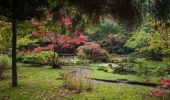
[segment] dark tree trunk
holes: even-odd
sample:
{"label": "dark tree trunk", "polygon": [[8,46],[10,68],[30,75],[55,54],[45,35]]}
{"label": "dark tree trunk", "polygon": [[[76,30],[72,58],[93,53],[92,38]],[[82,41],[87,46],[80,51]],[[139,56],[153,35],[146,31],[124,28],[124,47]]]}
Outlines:
{"label": "dark tree trunk", "polygon": [[13,9],[12,13],[13,17],[12,15],[12,87],[16,87],[18,85],[17,82],[17,72],[16,57],[16,47],[17,33],[17,25],[15,13],[16,13],[16,9],[15,4],[16,6],[16,1],[14,0],[12,2],[12,11]]}
{"label": "dark tree trunk", "polygon": [[16,59],[16,43],[17,37],[16,24],[16,19],[13,18],[12,21],[12,86],[15,87],[17,86],[17,72]]}
{"label": "dark tree trunk", "polygon": [[56,59],[56,52],[55,54],[56,50],[56,47],[54,47],[53,62],[52,67],[53,68],[60,68],[60,65],[58,63],[58,55]]}
{"label": "dark tree trunk", "polygon": [[54,46],[53,57],[52,68],[55,68],[55,48]]}

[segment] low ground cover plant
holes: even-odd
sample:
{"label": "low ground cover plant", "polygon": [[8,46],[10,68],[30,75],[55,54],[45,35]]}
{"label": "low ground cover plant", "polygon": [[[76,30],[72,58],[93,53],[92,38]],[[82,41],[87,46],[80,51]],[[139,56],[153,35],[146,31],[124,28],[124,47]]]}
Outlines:
{"label": "low ground cover plant", "polygon": [[110,73],[114,72],[113,71],[113,69],[109,67],[103,66],[98,66],[97,70],[98,68],[98,70]]}
{"label": "low ground cover plant", "polygon": [[36,64],[40,64],[45,65],[53,63],[52,62],[53,52],[51,51],[43,51],[39,53],[31,53],[27,54],[23,53],[19,53],[17,56],[17,60],[20,62],[25,63]]}
{"label": "low ground cover plant", "polygon": [[160,85],[158,85],[154,87],[153,86],[153,90],[151,90],[148,94],[144,95],[144,98],[151,97],[155,97],[161,100],[169,100],[170,98],[170,80],[166,79],[160,79],[158,80],[157,80],[159,84]]}
{"label": "low ground cover plant", "polygon": [[0,58],[0,79],[2,77],[6,69],[8,69],[10,66],[10,58],[6,55],[2,55],[1,53]]}
{"label": "low ground cover plant", "polygon": [[142,58],[138,58],[136,59],[132,59],[134,60],[128,59],[126,59],[119,63],[118,64],[122,69],[122,71],[127,72],[129,74],[135,74],[141,76],[146,76],[151,75],[158,76],[162,76],[166,77],[168,75],[169,71],[168,69],[170,68],[169,61],[168,63],[169,59],[168,61],[149,61]]}

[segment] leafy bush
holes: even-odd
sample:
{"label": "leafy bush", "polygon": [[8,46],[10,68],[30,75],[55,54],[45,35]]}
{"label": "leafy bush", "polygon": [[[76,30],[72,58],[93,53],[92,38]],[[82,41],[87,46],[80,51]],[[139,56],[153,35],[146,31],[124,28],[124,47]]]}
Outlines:
{"label": "leafy bush", "polygon": [[117,64],[122,67],[118,69],[122,69],[118,71],[121,72],[126,72],[130,74],[132,73],[133,74],[140,75],[138,76],[143,76],[147,77],[148,75],[161,76],[166,76],[170,71],[170,64],[167,60],[167,62],[165,61],[161,62],[151,61],[147,61],[144,59],[139,58],[135,60],[131,59],[127,59],[120,63]]}
{"label": "leafy bush", "polygon": [[104,19],[106,20],[102,20],[102,22],[98,24],[100,25],[97,27],[95,26],[94,28],[93,26],[89,28],[88,28],[87,32],[89,33],[93,32],[94,33],[90,35],[89,38],[94,41],[100,41],[103,37],[108,35],[111,34],[119,34],[117,33],[127,34],[127,30],[123,27],[122,26],[121,24],[116,21],[111,19]]}
{"label": "leafy bush", "polygon": [[101,45],[106,51],[107,49],[107,52],[112,53],[121,54],[125,54],[131,52],[131,49],[130,49],[126,47],[124,47],[124,45],[127,39],[128,39],[127,36],[128,31],[121,25],[117,21],[110,19],[104,19],[106,20],[102,20],[102,21],[99,25],[98,27],[92,27],[88,29],[88,33],[92,33],[89,35],[89,39],[92,41],[95,41]]}
{"label": "leafy bush", "polygon": [[168,64],[164,62],[149,61],[139,59],[137,60],[136,61],[136,62],[139,66],[137,71],[139,74],[140,75],[148,75],[161,76],[165,76],[168,72],[167,68],[168,70]]}
{"label": "leafy bush", "polygon": [[138,66],[135,61],[135,58],[131,57],[126,58],[122,59],[122,61],[117,64],[121,67],[119,67],[114,69],[114,73],[121,74],[136,74],[136,67],[138,67]]}
{"label": "leafy bush", "polygon": [[76,57],[75,56],[72,60],[71,58],[71,63],[72,61],[74,65],[85,65],[89,64],[89,60],[88,59],[84,59]]}
{"label": "leafy bush", "polygon": [[164,58],[163,61],[164,64],[166,64],[166,70],[169,75],[170,73],[170,58]]}
{"label": "leafy bush", "polygon": [[124,35],[119,33],[120,34],[110,34],[107,36],[103,36],[101,40],[100,38],[100,42],[99,40],[98,42],[102,47],[103,48],[109,52],[109,53],[122,54],[126,54],[133,51],[133,50],[127,47],[124,47],[124,45],[127,39],[127,36]]}
{"label": "leafy bush", "polygon": [[98,66],[98,70],[106,72],[111,73],[113,72],[112,68],[103,66]]}
{"label": "leafy bush", "polygon": [[9,67],[10,67],[10,58],[6,55],[0,55],[0,76],[1,78],[5,70]]}
{"label": "leafy bush", "polygon": [[17,60],[18,62],[22,62],[25,57],[26,54],[22,53],[18,53],[20,54],[17,54]]}
{"label": "leafy bush", "polygon": [[77,56],[83,58],[94,59],[92,60],[97,61],[106,62],[107,61],[109,56],[108,57],[108,52],[106,50],[102,49],[100,45],[93,42],[89,42],[85,43],[82,47],[81,45],[77,50]]}
{"label": "leafy bush", "polygon": [[114,73],[119,74],[136,74],[136,70],[135,69],[137,65],[133,63],[127,62],[125,63],[121,63],[117,64],[121,67],[115,68],[114,69]]}
{"label": "leafy bush", "polygon": [[134,57],[128,57],[124,59],[122,59],[123,64],[124,63],[136,63],[136,58]]}
{"label": "leafy bush", "polygon": [[110,54],[109,58],[109,62],[112,63],[118,63],[122,62],[129,57],[126,55],[120,55],[114,54]]}
{"label": "leafy bush", "polygon": [[18,61],[25,63],[38,64],[43,64],[41,65],[47,64],[51,64],[52,59],[53,55],[53,52],[51,51],[42,51],[42,52],[34,54],[35,53],[31,54],[18,54],[17,57]]}

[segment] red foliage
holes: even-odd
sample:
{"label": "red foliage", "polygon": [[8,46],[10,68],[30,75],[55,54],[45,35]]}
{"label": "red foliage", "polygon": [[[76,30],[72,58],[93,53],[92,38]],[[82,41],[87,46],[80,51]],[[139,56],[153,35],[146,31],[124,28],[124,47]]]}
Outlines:
{"label": "red foliage", "polygon": [[[75,32],[70,36],[63,35],[56,37],[55,35],[58,33],[50,33],[46,32],[42,33],[38,32],[32,32],[32,36],[37,37],[42,37],[47,39],[52,42],[51,43],[51,44],[45,47],[38,47],[33,50],[34,51],[27,50],[17,51],[20,53],[38,53],[44,50],[45,51],[50,50],[54,50],[55,47],[70,48],[71,48],[78,45],[85,43],[88,39],[88,37],[84,35],[84,34],[77,30],[79,29],[75,28]],[[73,29],[71,21],[71,19],[68,15],[67,17],[62,17],[62,19],[63,23],[67,26],[65,27],[68,27],[68,30],[72,30]],[[42,25],[41,24],[40,22],[35,20],[33,24],[35,27],[36,28],[37,28]]]}
{"label": "red foliage", "polygon": [[51,44],[45,47],[41,47],[43,51],[53,50],[55,46],[56,45]]}
{"label": "red foliage", "polygon": [[42,25],[39,21],[35,20],[34,20],[32,24],[33,24],[33,26],[37,28]]}
{"label": "red foliage", "polygon": [[39,32],[32,32],[32,36],[38,37],[40,34]]}
{"label": "red foliage", "polygon": [[79,33],[79,37],[84,41],[87,41],[88,39],[89,38],[82,33]]}
{"label": "red foliage", "polygon": [[161,91],[157,90],[154,90],[150,92],[149,95],[152,96],[161,96],[165,95],[165,93]]}
{"label": "red foliage", "polygon": [[17,51],[17,53],[26,54],[33,52],[30,50],[19,50],[21,51]]}
{"label": "red foliage", "polygon": [[66,16],[68,17],[62,17],[62,20],[64,24],[68,27],[72,26],[71,25],[71,21],[70,17]]}
{"label": "red foliage", "polygon": [[58,34],[56,33],[43,33],[43,36],[49,40],[54,44],[56,44],[57,40],[55,34]]}
{"label": "red foliage", "polygon": [[[53,50],[55,45],[51,44],[45,47],[38,47],[33,50],[33,53],[41,53],[39,52],[44,51]],[[30,53],[31,53],[31,52],[30,51]]]}
{"label": "red foliage", "polygon": [[102,49],[100,45],[93,42],[86,42],[84,45],[79,47],[78,50],[78,56],[82,56],[83,54],[82,55],[80,51],[83,50],[84,54],[85,52],[87,56],[91,58],[106,57],[108,56],[108,53],[103,49]]}
{"label": "red foliage", "polygon": [[76,36],[69,36],[61,35],[61,36],[56,38],[55,35],[55,33],[41,33],[41,34],[36,32],[32,32],[32,35],[35,36],[42,36],[46,38],[52,42],[51,44],[46,47],[39,47],[37,48],[32,52],[37,53],[43,50],[53,50],[55,46],[56,47],[59,46],[63,48],[71,48],[77,45],[79,45],[86,42],[88,39],[86,36],[81,33],[80,35]]}
{"label": "red foliage", "polygon": [[92,50],[100,49],[102,47],[100,45],[93,42],[87,42],[87,44],[86,42],[82,48],[87,51],[94,51]]}
{"label": "red foliage", "polygon": [[35,48],[33,52],[35,53],[39,53],[43,50],[42,47],[37,47],[39,48]]}
{"label": "red foliage", "polygon": [[[160,96],[169,95],[170,97],[170,80],[162,79],[158,80],[157,81],[161,84],[159,85],[154,87],[154,90],[149,93],[148,95],[151,96]],[[162,89],[163,89],[163,90],[162,91]],[[165,89],[167,90],[164,90]]]}
{"label": "red foliage", "polygon": [[54,48],[54,45],[52,44],[47,46],[47,50],[50,50]]}
{"label": "red foliage", "polygon": [[63,47],[64,48],[72,48],[72,45],[68,44],[64,44]]}
{"label": "red foliage", "polygon": [[152,81],[150,80],[146,80],[146,83],[150,83]]}
{"label": "red foliage", "polygon": [[95,52],[93,52],[91,57],[93,58],[97,57],[98,54]]}

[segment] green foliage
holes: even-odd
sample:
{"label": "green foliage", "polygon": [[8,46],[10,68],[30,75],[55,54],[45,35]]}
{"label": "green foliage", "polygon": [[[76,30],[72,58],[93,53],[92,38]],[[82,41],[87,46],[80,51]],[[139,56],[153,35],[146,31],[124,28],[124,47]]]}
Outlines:
{"label": "green foliage", "polygon": [[11,35],[11,24],[3,21],[0,21],[0,49],[3,48],[10,47]]}
{"label": "green foliage", "polygon": [[114,69],[114,73],[119,74],[135,74],[135,70],[136,64],[128,62],[124,63],[121,63],[119,64],[120,68],[116,68]]}
{"label": "green foliage", "polygon": [[152,58],[153,59],[159,59],[163,56],[161,55],[168,56],[170,51],[169,48],[170,44],[169,43],[169,22],[170,4],[169,0],[152,0],[154,1],[146,0],[141,0],[137,2],[141,5],[143,14],[143,21],[141,26],[140,29],[133,33],[129,40],[126,42],[125,46],[132,48],[136,50],[139,52],[147,53],[148,57]]}
{"label": "green foliage", "polygon": [[170,51],[169,47],[170,45],[169,40],[170,42],[170,38],[168,35],[167,37],[165,33],[156,33],[158,34],[154,34],[152,37],[151,36],[148,44],[149,45],[142,49],[145,51],[155,51],[160,52],[165,55],[170,55]]}
{"label": "green foliage", "polygon": [[112,67],[111,69],[108,65],[108,67],[104,66],[98,66],[97,70],[98,68],[98,70],[106,72],[111,73],[113,72]]}
{"label": "green foliage", "polygon": [[122,57],[121,55],[114,54],[110,54],[109,61],[112,63],[119,63],[123,61],[123,60],[127,58],[124,54]]}
{"label": "green foliage", "polygon": [[75,57],[72,59],[71,58],[71,62],[75,65],[88,65],[89,63],[89,61],[90,60],[81,58]]}
{"label": "green foliage", "polygon": [[135,63],[135,58],[131,57],[127,58],[126,58],[122,60],[123,61],[118,63],[119,67],[118,68],[114,68],[114,73],[121,74],[136,74],[135,69],[138,65]]}
{"label": "green foliage", "polygon": [[34,39],[35,40],[30,39],[30,37],[28,35],[23,37],[18,38],[17,42],[17,46],[20,46],[34,44],[36,42],[38,42]]}
{"label": "green foliage", "polygon": [[156,0],[152,3],[154,3],[153,6],[154,4],[154,8],[151,9],[153,9],[152,12],[152,16],[156,18],[161,21],[166,23],[169,24],[169,22],[170,14],[169,16],[170,10],[170,1],[168,0]]}
{"label": "green foliage", "polygon": [[126,46],[133,49],[139,50],[139,49],[144,47],[149,44],[148,43],[148,42],[150,38],[148,37],[151,37],[151,34],[141,30],[142,31],[137,31],[132,33],[132,35],[129,39],[129,41],[128,39],[125,45]]}
{"label": "green foliage", "polygon": [[[149,22],[145,22],[143,26],[138,30],[136,32],[132,33],[132,35],[126,43],[125,46],[136,50],[136,52],[141,52],[144,56],[142,57],[147,57],[147,58],[155,60],[159,60],[164,56],[168,56],[170,54],[170,50],[169,48],[170,44],[169,40],[170,42],[169,32],[170,30],[166,27],[165,23],[160,23],[162,22],[154,18],[150,17],[146,19]],[[158,25],[160,27],[157,27]],[[157,28],[155,29],[156,26]]]}
{"label": "green foliage", "polygon": [[[63,80],[57,80],[57,78],[60,78],[59,73],[63,72],[63,70],[61,69],[57,69],[53,70],[48,68],[42,67],[43,68],[34,67],[32,64],[32,67],[26,67],[25,68],[26,64],[18,64],[18,77],[23,78],[19,80],[21,85],[20,88],[10,88],[10,84],[9,84],[8,80],[1,80],[0,85],[1,89],[0,94],[0,99],[4,100],[4,98],[8,100],[10,99],[12,100],[29,99],[33,100],[38,99],[42,100],[45,99],[54,99],[71,100],[69,99],[78,100],[88,99],[93,100],[99,100],[103,97],[107,100],[112,100],[116,99],[121,100],[141,100],[142,96],[142,94],[146,94],[147,93],[151,90],[150,87],[142,87],[138,86],[136,87],[125,85],[110,85],[100,84],[101,85],[95,84],[94,83],[92,92],[85,92],[78,94],[75,93],[64,88],[62,88],[63,84]],[[102,71],[95,70],[93,71],[97,71],[98,75],[100,75],[100,78],[110,78],[112,81],[114,78],[118,78],[123,79],[127,78],[131,80],[136,80],[140,81],[135,76],[119,75],[114,75],[110,73],[106,73]],[[11,75],[10,72],[9,75]]]}
{"label": "green foliage", "polygon": [[124,45],[127,39],[128,39],[127,36],[124,35],[119,33],[120,34],[111,34],[103,36],[101,40],[100,38],[100,41],[97,42],[106,50],[110,53],[121,54],[125,54],[131,51],[130,50],[130,49],[126,47],[124,47]]}
{"label": "green foliage", "polygon": [[103,48],[109,52],[110,53],[115,53],[122,54],[130,51],[126,48],[128,47],[124,47],[125,42],[127,39],[128,31],[122,26],[124,25],[119,25],[121,24],[112,19],[106,17],[104,20],[101,20],[100,24],[95,26],[93,26],[87,29],[87,33],[91,34],[89,36],[89,40],[91,41],[95,41],[101,45],[102,47]]}
{"label": "green foliage", "polygon": [[91,74],[92,78],[93,78],[105,80],[121,80],[122,79],[127,80],[131,82],[147,82],[145,81],[149,79],[149,81],[150,79],[152,83],[157,83],[157,80],[161,78],[163,76],[155,76],[152,74],[153,75],[148,75],[147,78],[143,76],[141,76],[134,74],[128,74],[130,73],[126,74],[128,73],[124,74],[120,74],[108,73],[103,71],[99,71],[97,66],[92,66],[94,67],[90,67],[93,69],[92,76]]}
{"label": "green foliage", "polygon": [[165,61],[161,62],[155,61],[147,61],[144,59],[136,59],[134,63],[131,63],[137,66],[133,66],[134,70],[135,71],[137,75],[143,76],[147,76],[151,75],[156,76],[163,76],[165,77],[169,72],[168,68],[169,70],[169,63]]}
{"label": "green foliage", "polygon": [[9,57],[6,55],[2,55],[1,53],[0,58],[0,76],[1,78],[3,74],[6,69],[10,67],[10,61],[11,61]]}
{"label": "green foliage", "polygon": [[143,17],[146,18],[149,16],[153,17],[161,21],[163,22],[161,23],[169,23],[169,21],[170,15],[169,17],[170,9],[170,1],[168,0],[151,0],[153,1],[149,0],[138,0],[138,1],[136,0],[139,5],[141,6],[143,14]]}
{"label": "green foliage", "polygon": [[170,71],[170,58],[164,58],[163,61],[164,64],[166,64],[166,71],[169,75]]}
{"label": "green foliage", "polygon": [[102,41],[100,40],[104,38],[102,37],[108,36],[110,34],[118,34],[118,33],[126,35],[127,33],[128,32],[124,29],[126,28],[124,28],[117,22],[113,20],[109,19],[106,19],[102,21],[99,25],[100,26],[91,27],[92,29],[89,28],[87,31],[87,32],[92,35],[89,35],[89,39],[97,41]]}
{"label": "green foliage", "polygon": [[71,62],[75,64],[78,64],[80,61],[80,59],[76,57],[75,56],[72,60],[71,58]]}
{"label": "green foliage", "polygon": [[84,49],[79,47],[78,49],[77,47],[77,56],[82,58],[86,58],[84,59],[88,58],[88,56],[85,52]]}
{"label": "green foliage", "polygon": [[[34,48],[38,47],[38,43],[37,45],[38,40],[33,38],[29,35],[24,35],[25,36],[19,36],[17,40],[17,49],[20,51],[24,50],[26,51],[29,50],[27,51],[31,50],[36,49]],[[25,33],[21,34],[23,35],[23,34]]]}
{"label": "green foliage", "polygon": [[42,52],[34,54],[18,54],[17,57],[18,61],[25,63],[36,64],[43,64],[41,65],[47,64],[51,64],[52,62],[53,52],[51,51],[42,51]]}
{"label": "green foliage", "polygon": [[96,33],[96,35],[101,36],[100,38],[105,35],[112,34],[116,34],[121,33],[122,34],[126,34],[126,30],[121,26],[119,25],[121,24],[113,20],[109,19],[102,21],[100,25],[99,24],[99,29]]}
{"label": "green foliage", "polygon": [[156,76],[161,76],[165,77],[169,74],[167,73],[170,73],[170,65],[169,61],[168,63],[169,59],[165,59],[167,60],[161,62],[159,61],[148,61],[145,59],[140,58],[134,59],[135,58],[131,59],[126,59],[119,63],[117,64],[121,67],[115,68],[113,68],[114,71],[112,72],[119,74],[132,74],[140,76],[147,78],[149,75]]}

